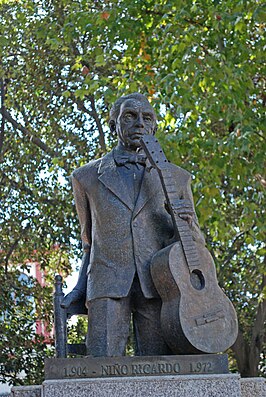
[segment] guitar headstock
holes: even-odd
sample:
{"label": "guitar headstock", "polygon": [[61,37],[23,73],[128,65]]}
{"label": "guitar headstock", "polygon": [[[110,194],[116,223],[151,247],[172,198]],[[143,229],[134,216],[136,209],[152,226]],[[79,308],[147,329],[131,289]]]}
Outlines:
{"label": "guitar headstock", "polygon": [[142,147],[150,162],[153,167],[159,170],[166,168],[169,163],[162,149],[158,140],[155,136],[147,134],[143,136],[143,137],[140,141]]}

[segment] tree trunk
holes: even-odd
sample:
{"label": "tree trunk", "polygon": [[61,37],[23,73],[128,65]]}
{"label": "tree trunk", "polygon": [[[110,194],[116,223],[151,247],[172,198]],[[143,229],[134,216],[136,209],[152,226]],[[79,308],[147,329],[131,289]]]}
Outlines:
{"label": "tree trunk", "polygon": [[[249,344],[244,338],[242,331],[240,330],[236,341],[232,348],[234,352],[236,359],[239,371],[242,377],[254,377],[258,376],[258,367],[260,359],[260,353],[261,353],[264,341],[265,330],[264,326],[266,318],[266,300],[262,299],[258,305],[256,316],[251,331],[251,338]],[[262,275],[262,280],[261,291],[265,290],[266,282],[266,275]],[[264,260],[265,263],[265,257]]]}

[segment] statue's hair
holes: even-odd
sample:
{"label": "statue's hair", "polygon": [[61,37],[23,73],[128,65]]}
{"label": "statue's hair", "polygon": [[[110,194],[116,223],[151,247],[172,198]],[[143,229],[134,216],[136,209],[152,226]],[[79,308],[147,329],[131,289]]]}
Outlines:
{"label": "statue's hair", "polygon": [[110,111],[110,115],[109,124],[110,126],[115,124],[120,111],[120,108],[123,102],[129,99],[134,99],[138,101],[148,105],[152,108],[152,107],[147,98],[142,94],[135,92],[136,93],[129,94],[125,96],[120,97],[113,105]]}

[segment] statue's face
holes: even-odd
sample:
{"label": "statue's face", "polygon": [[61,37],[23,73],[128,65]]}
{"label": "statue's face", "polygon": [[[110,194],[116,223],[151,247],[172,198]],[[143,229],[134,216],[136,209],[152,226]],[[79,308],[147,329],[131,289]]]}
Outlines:
{"label": "statue's face", "polygon": [[134,99],[128,99],[121,104],[119,115],[117,119],[116,126],[116,131],[117,131],[119,140],[126,149],[133,150],[137,150],[140,146],[140,141],[141,137],[145,134],[153,134],[155,129],[156,121],[155,114],[153,108],[149,104],[138,101]]}

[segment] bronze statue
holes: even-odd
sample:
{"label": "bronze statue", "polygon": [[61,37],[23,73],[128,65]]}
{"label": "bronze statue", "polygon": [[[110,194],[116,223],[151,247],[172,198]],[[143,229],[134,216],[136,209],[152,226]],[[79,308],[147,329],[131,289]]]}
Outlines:
{"label": "bronze statue", "polygon": [[[183,247],[183,243],[175,221],[175,214],[185,224],[196,246],[204,248],[205,242],[199,228],[190,187],[191,175],[180,167],[170,164],[171,183],[175,186],[175,194],[180,205],[174,208],[172,202],[167,199],[167,190],[162,183],[160,174],[152,162],[144,137],[152,137],[156,131],[156,115],[148,100],[141,94],[135,93],[119,98],[110,111],[110,129],[118,134],[118,145],[102,158],[91,162],[73,172],[72,181],[76,206],[81,227],[81,235],[84,251],[83,259],[78,282],[73,291],[64,298],[62,306],[66,307],[86,295],[89,320],[88,324],[87,347],[88,354],[94,356],[124,356],[128,338],[131,315],[133,321],[136,355],[163,355],[175,353],[183,348],[170,343],[165,325],[161,326],[162,295],[171,295],[171,285],[162,279],[153,281],[150,267],[153,261],[158,268],[158,258],[166,247],[174,247],[174,251],[183,258],[184,250],[180,253],[178,244]],[[202,274],[195,272],[190,281],[197,291],[203,289]],[[180,335],[181,341],[187,337],[176,330],[174,337]],[[208,317],[205,324],[217,320]],[[160,283],[165,283],[165,289],[160,290]],[[193,350],[186,343],[188,353]]]}

